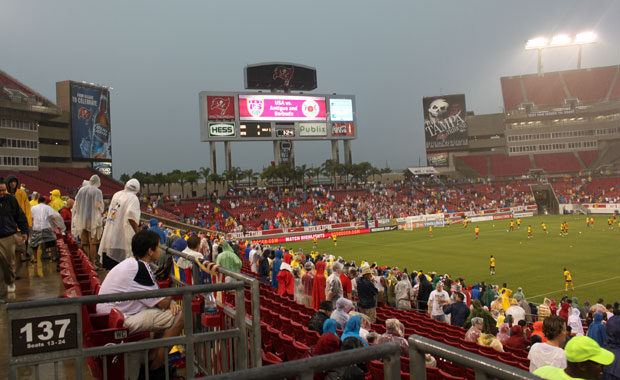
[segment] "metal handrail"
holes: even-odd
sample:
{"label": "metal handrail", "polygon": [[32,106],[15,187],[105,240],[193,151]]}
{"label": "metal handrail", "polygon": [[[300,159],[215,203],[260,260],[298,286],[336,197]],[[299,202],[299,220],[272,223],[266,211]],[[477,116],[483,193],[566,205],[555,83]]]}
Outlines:
{"label": "metal handrail", "polygon": [[[260,348],[262,345],[260,323],[260,300],[259,287],[260,283],[258,279],[234,272],[222,267],[217,267],[219,272],[235,280],[240,281],[249,286],[251,291],[251,319],[246,319],[246,323],[249,327],[250,331],[251,345],[250,349],[251,357],[251,362],[253,367],[260,367],[262,364],[262,358]],[[192,276],[198,279],[198,274],[201,269],[194,263],[195,257],[176,250],[164,245],[160,249],[166,252],[184,258],[192,263]],[[232,311],[224,307],[224,312],[229,313]]]}
{"label": "metal handrail", "polygon": [[[255,368],[208,377],[209,380],[236,380],[241,379],[264,380],[274,380],[295,377],[301,380],[311,380],[315,371],[322,371],[344,367],[349,365],[383,358],[384,368],[384,379],[389,380],[396,380],[400,379],[400,347],[396,341],[383,344],[343,351],[331,354],[318,356],[267,366],[260,368]],[[206,380],[208,378],[198,378]]]}
{"label": "metal handrail", "polygon": [[485,357],[477,354],[423,337],[415,334],[409,337],[410,375],[411,380],[426,380],[425,357],[426,353],[443,358],[457,364],[465,366],[474,369],[476,380],[488,380],[494,378],[507,380],[543,379],[524,370]]}

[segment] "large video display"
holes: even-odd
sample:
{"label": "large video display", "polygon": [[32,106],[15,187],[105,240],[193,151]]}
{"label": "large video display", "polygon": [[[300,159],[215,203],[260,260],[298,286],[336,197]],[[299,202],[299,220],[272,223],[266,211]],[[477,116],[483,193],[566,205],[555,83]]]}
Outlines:
{"label": "large video display", "polygon": [[466,110],[465,97],[462,93],[455,95],[451,95],[428,97],[423,97],[424,124],[426,147],[427,152],[437,152],[464,149],[468,147],[468,127],[466,121]]}
{"label": "large video display", "polygon": [[109,161],[112,159],[111,148],[111,134],[109,90],[105,88],[90,86],[77,83],[71,83],[70,88],[70,102],[72,137],[72,158],[95,161]]}
{"label": "large video display", "polygon": [[325,97],[297,96],[275,95],[249,95],[239,94],[239,120],[244,121],[273,120],[290,121],[326,121],[326,114]]}

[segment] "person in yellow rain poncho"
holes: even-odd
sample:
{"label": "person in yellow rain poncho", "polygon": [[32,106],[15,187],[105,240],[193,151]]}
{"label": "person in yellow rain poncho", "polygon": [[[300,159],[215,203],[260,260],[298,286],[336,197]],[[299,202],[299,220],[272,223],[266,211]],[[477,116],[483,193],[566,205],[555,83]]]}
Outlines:
{"label": "person in yellow rain poncho", "polygon": [[55,211],[59,211],[61,208],[65,206],[65,202],[61,199],[61,194],[59,190],[55,189],[50,192],[50,199],[49,206],[51,206]]}

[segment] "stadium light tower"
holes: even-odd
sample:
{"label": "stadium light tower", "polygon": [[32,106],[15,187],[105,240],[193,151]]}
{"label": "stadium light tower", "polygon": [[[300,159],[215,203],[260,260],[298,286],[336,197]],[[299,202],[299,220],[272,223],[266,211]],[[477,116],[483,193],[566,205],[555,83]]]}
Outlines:
{"label": "stadium light tower", "polygon": [[596,42],[596,34],[593,32],[582,32],[573,37],[566,34],[559,34],[551,38],[551,40],[545,37],[537,37],[526,41],[525,50],[538,50],[538,59],[537,70],[538,74],[542,74],[542,52],[544,49],[560,47],[574,46],[578,46],[578,56],[577,69],[581,69],[582,53],[582,49],[583,45]]}

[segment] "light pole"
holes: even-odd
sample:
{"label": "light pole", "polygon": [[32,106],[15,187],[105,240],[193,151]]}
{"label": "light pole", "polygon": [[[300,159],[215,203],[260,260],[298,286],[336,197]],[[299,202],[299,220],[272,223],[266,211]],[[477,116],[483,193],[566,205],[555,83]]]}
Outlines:
{"label": "light pole", "polygon": [[542,52],[544,49],[560,47],[577,46],[578,48],[578,52],[577,69],[581,69],[582,53],[583,45],[596,42],[596,34],[592,32],[582,32],[573,37],[566,34],[560,34],[552,37],[550,41],[545,37],[538,37],[526,41],[525,50],[538,50],[537,74],[542,74]]}

